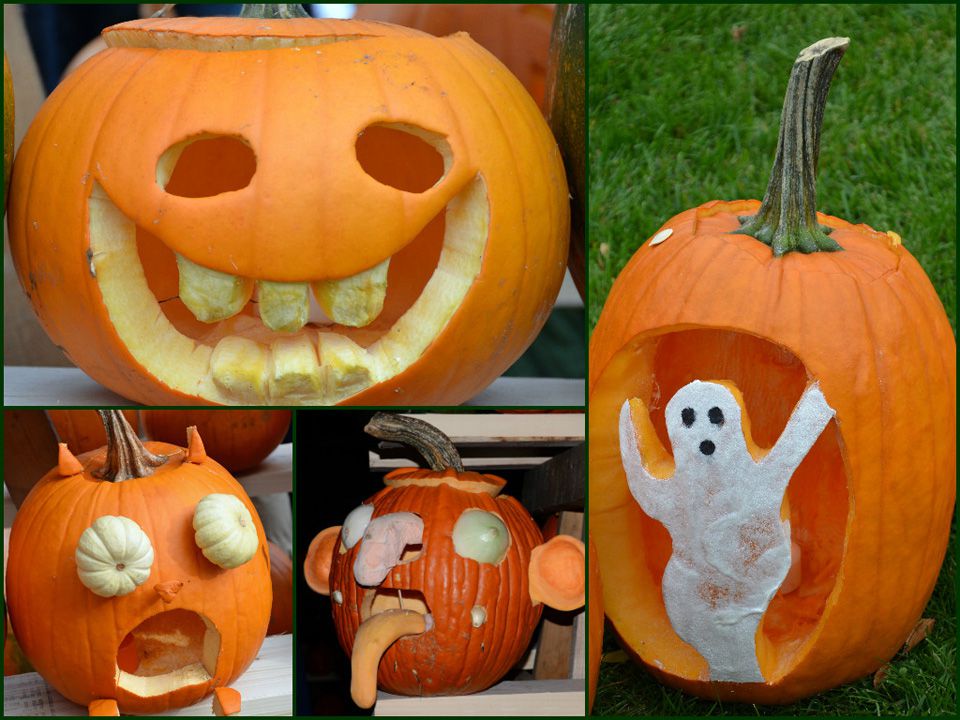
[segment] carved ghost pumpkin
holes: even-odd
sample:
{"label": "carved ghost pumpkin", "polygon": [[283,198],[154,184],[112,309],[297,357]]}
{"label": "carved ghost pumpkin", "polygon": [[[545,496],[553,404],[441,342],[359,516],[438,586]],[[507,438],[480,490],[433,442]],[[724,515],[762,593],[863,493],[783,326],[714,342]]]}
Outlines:
{"label": "carved ghost pumpkin", "polygon": [[[431,470],[404,468],[387,474],[385,488],[348,514],[343,526],[326,529],[313,540],[303,570],[312,589],[331,596],[334,620],[341,645],[352,658],[352,696],[359,706],[372,707],[378,686],[390,692],[408,695],[465,694],[480,691],[496,683],[519,659],[527,647],[545,604],[567,611],[583,605],[585,588],[583,543],[563,534],[545,544],[529,513],[514,498],[498,495],[506,481],[494,476],[464,471],[453,445],[434,428],[416,420],[378,415],[367,429],[383,439],[389,437],[417,445],[435,468]],[[442,449],[440,454],[423,452],[424,442]],[[399,426],[405,434],[390,434]]]}
{"label": "carved ghost pumpkin", "polygon": [[463,33],[442,39],[380,23],[300,19],[160,18],[120,24],[103,31],[107,47],[66,78],[46,102],[23,141],[11,191],[11,245],[20,280],[51,337],[93,378],[127,397],[146,404],[192,403],[253,404],[454,404],[466,400],[496,378],[528,346],[544,323],[562,281],[568,241],[568,190],[558,149],[534,102],[504,67]]}
{"label": "carved ghost pumpkin", "polygon": [[[599,555],[606,613],[625,645],[662,681],[706,698],[783,704],[864,676],[897,653],[931,595],[949,538],[956,488],[956,349],[949,322],[930,280],[896,235],[815,212],[814,180],[827,88],[848,40],[832,37],[801,51],[790,79],[774,172],[764,201],[708,202],[668,220],[632,257],[609,294],[590,346],[590,527]],[[731,627],[750,621],[754,632],[735,636],[750,662],[731,667]],[[767,497],[763,524],[751,523],[752,506]]]}
{"label": "carved ghost pumpkin", "polygon": [[193,703],[236,679],[253,660],[265,636],[271,608],[271,588],[267,542],[257,514],[241,486],[217,463],[205,455],[199,436],[194,432],[187,449],[154,441],[142,447],[118,411],[109,411],[108,446],[76,457],[61,443],[60,463],[32,489],[17,514],[11,530],[7,576],[7,599],[13,629],[25,653],[40,674],[68,699],[94,709],[104,704],[128,713],[158,713]]}

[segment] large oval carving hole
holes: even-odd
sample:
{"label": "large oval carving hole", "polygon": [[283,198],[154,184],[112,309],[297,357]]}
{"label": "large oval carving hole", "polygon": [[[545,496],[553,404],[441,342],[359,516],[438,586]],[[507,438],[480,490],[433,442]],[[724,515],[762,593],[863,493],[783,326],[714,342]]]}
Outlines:
{"label": "large oval carving hole", "polygon": [[157,183],[170,194],[190,198],[210,197],[223,193],[242,189],[249,184],[256,170],[256,158],[250,146],[240,138],[229,136],[213,136],[205,135],[184,140],[168,148],[159,158],[157,166]]}
{"label": "large oval carving hole", "polygon": [[379,182],[406,192],[421,193],[432,187],[444,176],[446,160],[450,157],[450,151],[445,139],[434,133],[406,126],[394,125],[373,125],[366,128],[359,136],[356,143],[356,153],[358,161],[365,172]]}

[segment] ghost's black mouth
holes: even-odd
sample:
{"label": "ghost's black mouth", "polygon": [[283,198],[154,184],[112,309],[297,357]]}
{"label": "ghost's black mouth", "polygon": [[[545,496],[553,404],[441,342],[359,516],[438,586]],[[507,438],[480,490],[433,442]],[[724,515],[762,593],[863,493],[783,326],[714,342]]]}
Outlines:
{"label": "ghost's black mouth", "polygon": [[716,448],[715,444],[709,440],[705,440],[700,443],[699,448],[701,453],[707,456],[711,455],[715,452]]}

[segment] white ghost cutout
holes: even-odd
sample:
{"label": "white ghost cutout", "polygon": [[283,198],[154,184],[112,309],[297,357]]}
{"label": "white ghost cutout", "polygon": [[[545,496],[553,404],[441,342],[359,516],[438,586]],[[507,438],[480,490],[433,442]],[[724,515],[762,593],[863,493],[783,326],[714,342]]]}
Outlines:
{"label": "white ghost cutout", "polygon": [[635,399],[622,404],[619,427],[621,455],[630,491],[646,514],[665,525],[672,539],[672,552],[662,579],[662,593],[667,614],[676,633],[707,660],[712,681],[764,682],[756,656],[755,635],[761,618],[791,567],[790,523],[781,521],[780,512],[788,481],[835,413],[815,382],[806,388],[775,446],[757,461],[749,453],[743,429],[740,405],[729,388],[721,383],[694,381],[678,390],[665,409],[666,427],[673,450],[675,468],[672,477],[658,480],[646,468],[639,444],[636,423],[650,423],[644,403]]}

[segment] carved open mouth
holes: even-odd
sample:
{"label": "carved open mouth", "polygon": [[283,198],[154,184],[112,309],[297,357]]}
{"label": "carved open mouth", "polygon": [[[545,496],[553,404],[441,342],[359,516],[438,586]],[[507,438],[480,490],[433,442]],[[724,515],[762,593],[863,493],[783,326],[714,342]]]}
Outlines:
{"label": "carved open mouth", "polygon": [[117,686],[141,698],[166,694],[185,687],[210,682],[216,672],[216,665],[220,650],[220,634],[209,619],[192,611],[179,609],[160,613],[145,620],[127,634],[117,650]]}
{"label": "carved open mouth", "polygon": [[[398,374],[415,362],[445,327],[479,274],[488,237],[489,205],[483,177],[477,175],[400,251],[349,277],[280,282],[267,277],[244,277],[201,266],[128,218],[97,182],[89,199],[90,271],[95,277],[113,325],[129,352],[149,373],[173,389],[223,404],[333,404]],[[249,179],[248,148],[238,139],[199,136],[172,147],[158,162],[156,182],[168,192],[188,197],[207,197],[242,187]],[[414,129],[374,125],[365,132],[372,148],[409,143],[428,144]],[[373,165],[368,172],[380,181],[406,190],[402,183],[413,183],[412,192],[424,191],[422,176],[382,179]],[[358,159],[362,160],[363,139],[358,140]],[[208,163],[210,152],[220,160]]]}
{"label": "carved open mouth", "polygon": [[380,588],[365,593],[360,612],[361,623],[376,615],[397,610],[412,611],[424,616],[427,631],[433,628],[433,618],[429,607],[423,594],[419,591],[407,589],[387,589]]}

